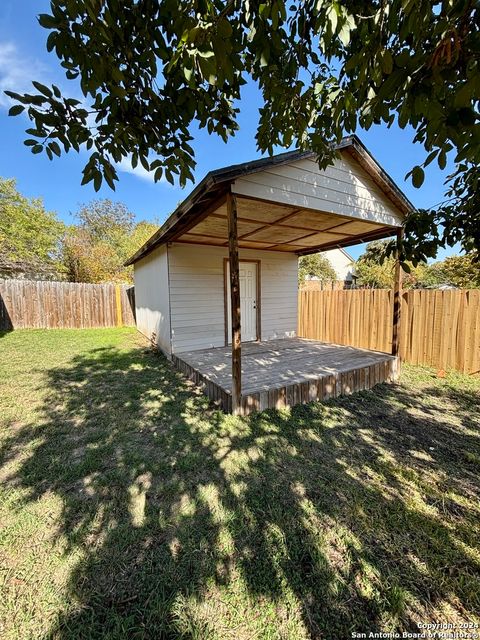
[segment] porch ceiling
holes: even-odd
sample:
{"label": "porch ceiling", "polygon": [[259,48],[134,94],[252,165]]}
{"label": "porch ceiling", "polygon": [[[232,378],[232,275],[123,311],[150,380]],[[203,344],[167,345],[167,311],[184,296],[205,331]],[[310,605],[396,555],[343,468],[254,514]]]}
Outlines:
{"label": "porch ceiling", "polygon": [[[363,189],[357,190],[357,183],[347,180],[346,192],[342,180],[324,175],[323,187],[315,182],[295,193],[284,186],[290,180],[284,171],[291,172],[290,181],[301,182],[298,163],[317,162],[314,152],[296,150],[270,157],[226,167],[209,172],[186,199],[181,203],[160,228],[124,265],[134,264],[163,243],[179,242],[220,246],[227,244],[225,199],[227,193],[235,193],[238,203],[238,217],[240,237],[239,248],[254,248],[305,254],[337,247],[346,247],[365,241],[387,237],[394,234],[401,224],[403,217],[415,208],[375,160],[356,136],[348,136],[336,148],[348,165],[350,161],[356,162],[369,190],[386,199],[388,210],[392,204],[399,215],[380,215],[382,206],[376,211],[374,203],[369,217],[369,205],[359,206],[357,201],[373,201]],[[256,187],[254,176],[263,174],[270,180],[272,189],[257,180]],[[333,192],[335,209],[324,195],[324,190]],[[307,173],[318,173],[318,166],[312,171],[303,166]],[[348,167],[339,170],[349,174]],[[269,198],[275,190],[277,197]]]}
{"label": "porch ceiling", "polygon": [[[238,228],[238,248],[244,248],[307,254],[340,246],[344,247],[375,239],[387,237],[396,233],[397,227],[384,225],[370,221],[317,210],[303,208],[236,195]],[[227,208],[224,199],[220,199],[201,220],[196,219],[189,227],[171,239],[176,242],[217,246],[228,246],[228,233]]]}

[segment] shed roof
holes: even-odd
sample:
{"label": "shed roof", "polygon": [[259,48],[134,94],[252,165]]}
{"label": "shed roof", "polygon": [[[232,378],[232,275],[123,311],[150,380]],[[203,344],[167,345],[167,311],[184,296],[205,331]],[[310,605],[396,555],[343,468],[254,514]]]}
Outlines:
{"label": "shed roof", "polygon": [[[200,225],[209,216],[214,216],[218,224],[224,224],[226,219],[221,210],[225,196],[235,181],[259,172],[272,170],[283,165],[316,158],[316,154],[308,151],[292,151],[270,157],[220,168],[209,172],[190,194],[177,208],[159,229],[125,264],[130,265],[143,258],[159,245],[176,240],[189,243],[221,245],[227,243],[223,233],[211,233],[211,225]],[[277,202],[269,204],[269,211],[276,210],[278,215],[262,218],[258,209],[258,202],[244,195],[239,197],[243,200],[243,211],[257,210],[256,220],[249,216],[243,218],[245,233],[244,247],[289,251],[301,254],[343,246],[350,246],[359,242],[392,235],[395,229],[392,225],[353,221],[353,218],[339,214],[320,212],[326,222],[334,216],[336,225],[347,231],[346,226],[350,224],[351,232],[343,235],[326,231],[321,233],[325,226],[302,222],[297,228],[295,216],[312,215],[312,211]],[[415,208],[392,179],[381,167],[356,136],[348,136],[337,146],[337,150],[346,152],[359,163],[399,212],[404,216]],[[287,239],[283,245],[262,241],[262,232],[268,236],[275,225],[278,233],[285,234]],[[287,230],[297,229],[301,231],[299,238]],[[198,228],[200,232],[190,234],[192,227]],[[292,244],[289,244],[288,233],[292,236]],[[358,233],[354,233],[352,225],[356,225]],[[242,224],[242,210],[239,219]]]}

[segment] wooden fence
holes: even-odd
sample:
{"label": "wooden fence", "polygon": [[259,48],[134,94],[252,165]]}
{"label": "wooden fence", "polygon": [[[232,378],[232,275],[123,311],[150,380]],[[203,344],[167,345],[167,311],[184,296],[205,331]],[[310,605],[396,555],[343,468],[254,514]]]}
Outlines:
{"label": "wooden fence", "polygon": [[305,280],[301,285],[301,291],[313,291],[336,290],[346,290],[351,288],[353,282],[344,280],[328,281],[324,282],[317,280]]}
{"label": "wooden fence", "polygon": [[[480,290],[450,290],[444,291],[422,290],[404,291],[402,297],[400,341],[400,355],[402,360],[415,364],[425,364],[441,369],[453,368],[466,373],[480,373]],[[352,290],[348,291],[300,291],[299,296],[299,319],[298,336],[340,344],[387,352],[391,352],[392,340],[392,324],[393,292],[386,290]]]}
{"label": "wooden fence", "polygon": [[130,326],[135,324],[134,314],[133,287],[127,285],[105,284],[92,284],[61,282],[0,279],[0,331],[23,328],[82,328]]}

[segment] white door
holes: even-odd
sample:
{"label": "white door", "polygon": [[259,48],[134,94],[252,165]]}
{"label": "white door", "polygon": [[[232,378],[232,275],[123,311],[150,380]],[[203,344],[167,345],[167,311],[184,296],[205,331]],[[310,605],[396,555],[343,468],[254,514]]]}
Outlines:
{"label": "white door", "polygon": [[[239,264],[240,292],[241,332],[241,338],[242,342],[254,341],[257,340],[257,272],[258,264],[253,262],[245,262],[241,261]],[[227,316],[228,338],[228,344],[231,344],[232,335],[231,322],[230,276],[229,265],[227,261]]]}

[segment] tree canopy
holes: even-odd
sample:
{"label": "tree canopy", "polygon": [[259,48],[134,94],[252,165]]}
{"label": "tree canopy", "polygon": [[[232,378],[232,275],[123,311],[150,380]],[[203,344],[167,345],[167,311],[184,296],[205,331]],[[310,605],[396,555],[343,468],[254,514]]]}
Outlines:
{"label": "tree canopy", "polygon": [[441,262],[435,263],[430,266],[430,270],[433,275],[439,282],[465,289],[476,288],[480,288],[480,262],[475,254],[470,254],[461,256],[455,255],[447,258]]}
{"label": "tree canopy", "polygon": [[384,241],[375,241],[368,244],[364,253],[360,256],[355,265],[358,285],[374,288],[391,288],[394,282],[395,260],[394,256],[387,254],[388,243]]}
{"label": "tree canopy", "polygon": [[[460,288],[480,288],[480,262],[477,255],[473,252],[462,256],[456,255],[448,257],[444,260],[432,263],[421,262],[414,266],[407,263],[408,272],[403,275],[403,285],[405,289],[416,288],[436,288],[442,285],[448,285]],[[368,244],[365,251],[356,262],[356,271],[359,285],[374,288],[392,288],[394,281],[395,261],[394,257],[388,254],[388,241],[375,241]]]}
{"label": "tree canopy", "polygon": [[0,260],[3,270],[13,268],[29,275],[42,275],[46,277],[57,274],[61,269],[60,259],[61,241],[65,226],[57,218],[55,214],[46,210],[40,198],[31,199],[20,194],[17,189],[15,179],[0,178]]}
{"label": "tree canopy", "polygon": [[299,260],[299,269],[298,274],[299,280],[299,284],[303,284],[308,279],[315,278],[322,283],[336,281],[337,279],[337,275],[329,259],[325,256],[318,253],[307,255],[308,256],[302,256]]}
{"label": "tree canopy", "polygon": [[50,157],[85,146],[91,153],[84,170],[83,183],[91,181],[98,190],[104,178],[112,188],[118,177],[114,165],[125,157],[173,183],[176,176],[182,185],[192,178],[195,163],[190,131],[192,122],[226,139],[237,131],[237,103],[243,83],[250,77],[260,86],[264,104],[260,111],[256,139],[259,151],[272,153],[276,146],[287,147],[293,144],[316,151],[322,167],[333,161],[333,146],[347,133],[381,123],[414,128],[414,140],[425,147],[423,166],[413,166],[409,176],[418,188],[424,180],[424,167],[435,161],[443,169],[450,153],[456,165],[441,202],[431,209],[413,212],[408,221],[401,255],[417,262],[433,256],[439,246],[461,242],[465,249],[480,248],[480,204],[478,166],[480,159],[479,99],[480,95],[480,5],[472,0],[370,0],[363,2],[344,0],[242,2],[238,0],[88,0],[51,0],[50,13],[39,15],[40,25],[49,31],[46,48],[57,55],[68,79],[80,84],[82,101],[64,95],[57,86],[48,87],[35,81],[33,94],[6,93],[17,102],[9,112],[16,116],[26,108],[33,125],[25,142],[35,154],[43,151]]}
{"label": "tree canopy", "polygon": [[67,228],[63,244],[63,257],[68,279],[75,282],[89,282],[93,283],[110,282],[132,282],[132,267],[124,267],[123,263],[159,228],[157,224],[143,221],[136,224],[134,214],[122,203],[105,199],[93,201],[81,207],[76,216],[78,223]]}
{"label": "tree canopy", "polygon": [[158,228],[158,222],[136,221],[133,213],[122,203],[108,200],[95,200],[82,206],[75,215],[76,224],[66,225],[58,219],[55,213],[46,211],[41,198],[28,198],[19,193],[14,179],[0,178],[0,273],[5,275],[45,279],[65,279],[76,282],[98,283],[105,282],[132,282],[133,267],[124,268],[123,264]]}

